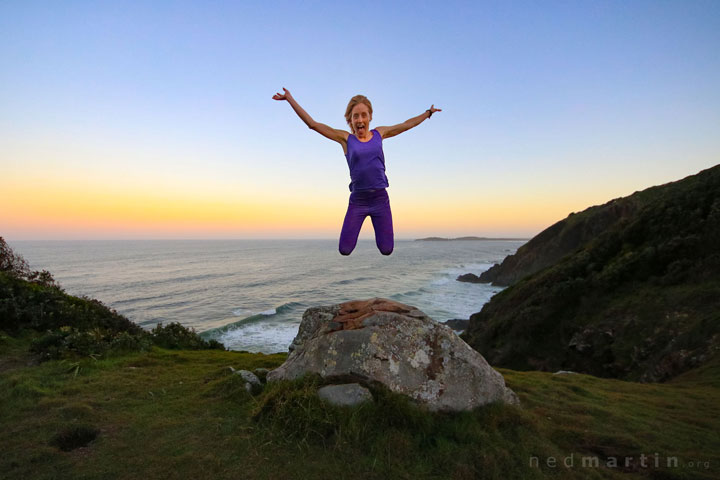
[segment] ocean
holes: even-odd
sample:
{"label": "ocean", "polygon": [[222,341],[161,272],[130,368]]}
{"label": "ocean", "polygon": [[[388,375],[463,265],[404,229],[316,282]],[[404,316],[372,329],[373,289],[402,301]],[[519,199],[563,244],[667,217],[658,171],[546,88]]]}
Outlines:
{"label": "ocean", "polygon": [[455,281],[458,275],[466,273],[479,274],[517,250],[525,241],[517,240],[416,241],[396,240],[394,253],[386,257],[378,252],[373,240],[360,240],[353,254],[346,258],[337,252],[337,240],[213,240],[25,241],[9,242],[14,251],[22,255],[35,270],[48,269],[69,295],[94,297],[148,330],[158,323],[178,322],[194,329],[204,337],[218,339],[229,349],[268,353],[285,351],[296,334],[303,312],[310,307],[374,297],[384,297],[415,306],[440,323],[450,319],[466,319],[503,288]]}

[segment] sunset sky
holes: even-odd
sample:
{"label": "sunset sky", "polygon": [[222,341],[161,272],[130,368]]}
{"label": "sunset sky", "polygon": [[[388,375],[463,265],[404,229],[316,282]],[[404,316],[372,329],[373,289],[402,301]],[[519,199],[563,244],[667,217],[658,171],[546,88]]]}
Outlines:
{"label": "sunset sky", "polygon": [[[372,126],[397,124],[435,105],[443,110],[416,128],[383,143],[396,237],[480,235],[530,237],[569,214],[654,185],[680,179],[720,162],[720,1],[663,1],[331,2],[327,1],[267,2],[235,1],[71,2],[0,1],[0,236],[11,239],[230,238],[335,238],[339,233],[348,200],[349,171],[340,146],[307,129],[287,103],[270,99],[285,86],[316,120],[346,129],[343,114],[350,96],[366,94],[375,106]],[[368,219],[362,236],[373,233]]]}

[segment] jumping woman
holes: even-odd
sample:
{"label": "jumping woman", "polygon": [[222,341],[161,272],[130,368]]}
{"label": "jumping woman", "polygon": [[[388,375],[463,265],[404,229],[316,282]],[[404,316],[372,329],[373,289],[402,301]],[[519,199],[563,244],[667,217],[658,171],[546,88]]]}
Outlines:
{"label": "jumping woman", "polygon": [[360,230],[366,217],[370,215],[375,232],[376,244],[382,255],[390,255],[394,247],[394,240],[391,209],[386,189],[389,185],[385,172],[385,161],[382,146],[383,140],[400,134],[418,125],[438,111],[433,105],[423,113],[404,122],[393,126],[380,126],[370,131],[369,125],[372,119],[372,104],[364,95],[356,95],[349,102],[344,115],[352,133],[317,122],[299,105],[288,90],[283,87],[284,93],[276,93],[272,98],[276,100],[286,100],[308,127],[329,139],[338,142],[342,147],[349,166],[351,179],[350,188],[351,194],[339,241],[339,250],[342,255],[349,255],[355,248]]}

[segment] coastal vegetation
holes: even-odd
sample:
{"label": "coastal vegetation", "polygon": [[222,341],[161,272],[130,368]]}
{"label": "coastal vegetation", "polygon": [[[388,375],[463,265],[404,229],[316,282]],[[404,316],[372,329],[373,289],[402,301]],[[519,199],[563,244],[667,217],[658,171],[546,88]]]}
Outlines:
{"label": "coastal vegetation", "polygon": [[223,345],[215,340],[206,341],[194,332],[175,322],[165,325],[159,324],[149,332],[95,299],[77,297],[66,294],[48,271],[32,271],[25,260],[11,249],[4,239],[0,236],[0,330],[12,335],[27,329],[35,332],[30,349],[42,359],[60,358],[72,354],[83,356],[106,355],[131,351],[147,350],[153,345],[174,349],[204,349],[211,348],[224,349]]}
{"label": "coastal vegetation", "polygon": [[[27,269],[8,268],[0,272],[1,327],[0,334],[0,445],[0,473],[4,479],[257,478],[453,478],[457,479],[624,478],[628,476],[681,479],[716,478],[720,459],[720,422],[713,407],[720,391],[720,365],[715,359],[664,384],[643,384],[581,375],[499,369],[509,387],[519,395],[521,406],[493,404],[462,413],[431,413],[378,385],[372,388],[374,401],[350,409],[323,404],[316,394],[323,381],[318,376],[273,383],[253,393],[247,391],[244,380],[231,369],[275,368],[284,362],[286,354],[267,355],[228,351],[215,344],[203,344],[193,338],[195,333],[175,324],[139,334],[131,322],[96,301],[69,296],[46,274],[44,282]],[[111,335],[125,335],[136,340],[114,344]],[[62,341],[47,341],[48,334],[62,337]],[[86,335],[87,346],[75,338]]]}
{"label": "coastal vegetation", "polygon": [[493,365],[522,370],[572,370],[598,376],[647,381],[663,381],[710,361],[720,349],[720,165],[679,181],[651,188],[572,215],[542,232],[486,275],[483,280],[512,285],[495,296],[477,313],[472,315],[464,338]]}

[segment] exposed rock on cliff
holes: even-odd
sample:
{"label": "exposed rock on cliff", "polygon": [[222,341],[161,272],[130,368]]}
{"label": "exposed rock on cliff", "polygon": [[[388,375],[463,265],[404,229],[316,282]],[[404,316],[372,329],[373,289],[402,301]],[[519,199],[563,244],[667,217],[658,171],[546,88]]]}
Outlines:
{"label": "exposed rock on cliff", "polygon": [[468,410],[487,403],[498,401],[517,403],[517,397],[505,384],[503,377],[488,364],[483,357],[464,342],[449,328],[433,321],[417,308],[385,299],[375,298],[336,305],[310,308],[305,312],[298,334],[291,347],[291,353],[285,363],[268,374],[268,381],[297,378],[307,373],[317,373],[326,379],[340,383],[355,381],[362,383],[380,382],[393,391],[407,395],[432,410]]}
{"label": "exposed rock on cliff", "polygon": [[469,319],[451,319],[442,323],[455,331],[462,331],[466,330],[469,324]]}

